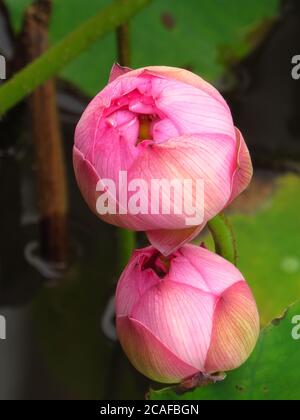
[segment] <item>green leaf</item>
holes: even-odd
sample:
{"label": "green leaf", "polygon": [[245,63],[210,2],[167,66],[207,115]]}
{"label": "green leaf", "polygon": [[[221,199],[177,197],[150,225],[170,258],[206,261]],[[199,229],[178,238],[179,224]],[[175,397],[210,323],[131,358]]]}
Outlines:
{"label": "green leaf", "polygon": [[298,303],[288,309],[283,318],[272,321],[274,323],[262,331],[259,341],[254,352],[250,358],[242,367],[228,374],[227,378],[222,382],[202,388],[198,388],[182,395],[177,395],[172,388],[168,388],[157,391],[150,391],[149,398],[155,400],[185,400],[281,400],[300,400],[300,387],[299,383],[300,371],[299,355],[300,347],[300,340],[293,339],[292,335],[293,327],[295,332],[299,334],[300,330],[295,323],[296,319],[295,317],[300,315],[300,303]]}
{"label": "green leaf", "polygon": [[[163,2],[157,0],[152,3],[149,9],[144,11],[134,22],[133,31],[133,43],[134,65],[139,66],[153,64],[164,64],[173,66],[186,67],[210,80],[214,80],[221,75],[224,69],[224,65],[222,61],[223,49],[228,49],[238,57],[245,54],[251,46],[248,37],[250,30],[263,21],[276,15],[278,4],[278,0],[269,0],[262,2],[258,0],[242,2],[235,0],[226,1],[226,8],[224,0],[203,0],[177,1],[167,0]],[[144,27],[152,29],[145,31]]]}
{"label": "green leaf", "polygon": [[[238,254],[238,267],[244,275],[253,290],[259,308],[262,324],[266,325],[275,317],[282,313],[284,309],[292,303],[300,299],[300,250],[299,243],[300,221],[299,215],[300,203],[300,178],[292,174],[278,178],[275,182],[274,192],[263,204],[259,211],[251,215],[239,214],[233,214],[229,216],[236,238]],[[209,248],[213,250],[213,240],[209,237],[204,239]]]}
{"label": "green leaf", "polygon": [[[112,32],[102,39],[96,42],[61,72],[61,77],[73,83],[87,94],[93,96],[107,83],[109,75],[112,65],[117,59],[115,35]],[[87,5],[81,0],[54,0],[54,5],[52,23],[50,29],[50,38],[53,45],[73,30],[81,23],[95,14],[100,10],[112,2],[111,0],[89,0]]]}
{"label": "green leaf", "polygon": [[[212,81],[219,77],[226,68],[228,60],[237,59],[247,54],[253,46],[253,39],[249,34],[275,17],[278,9],[278,0],[255,0],[243,2],[236,0],[226,1],[226,8],[223,0],[191,0],[187,1],[159,0],[153,0],[152,4],[131,21],[132,59],[132,66],[137,67],[149,65],[168,65],[188,68],[195,72]],[[111,65],[116,59],[115,34],[110,34],[104,39],[99,41],[65,68],[61,75],[81,88],[87,94],[94,95],[106,84]],[[81,0],[54,0],[54,9],[50,34],[52,43],[55,43],[79,24],[108,4],[110,0],[89,0],[88,5]],[[28,4],[28,0],[6,0],[11,12],[15,26],[19,27],[21,4]]]}

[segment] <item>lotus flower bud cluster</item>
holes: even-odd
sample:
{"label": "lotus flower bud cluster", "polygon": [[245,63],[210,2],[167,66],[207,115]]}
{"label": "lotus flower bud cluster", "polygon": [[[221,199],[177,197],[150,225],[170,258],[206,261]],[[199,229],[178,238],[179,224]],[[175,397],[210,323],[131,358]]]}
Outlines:
{"label": "lotus flower bud cluster", "polygon": [[[137,231],[145,231],[152,246],[134,252],[118,283],[116,299],[116,319],[118,336],[125,352],[135,367],[151,379],[166,383],[177,383],[200,372],[209,374],[234,369],[241,365],[251,354],[259,335],[259,317],[253,296],[241,273],[232,264],[206,249],[188,243],[198,235],[209,220],[221,211],[248,186],[252,176],[252,166],[250,156],[242,135],[234,125],[229,107],[218,91],[204,80],[188,71],[169,67],[150,67],[134,70],[114,65],[109,83],[90,103],[81,118],[76,129],[73,159],[76,178],[83,196],[92,211],[104,221],[117,226]],[[154,191],[158,192],[157,200],[153,202]],[[155,181],[159,181],[159,188],[155,190]]]}

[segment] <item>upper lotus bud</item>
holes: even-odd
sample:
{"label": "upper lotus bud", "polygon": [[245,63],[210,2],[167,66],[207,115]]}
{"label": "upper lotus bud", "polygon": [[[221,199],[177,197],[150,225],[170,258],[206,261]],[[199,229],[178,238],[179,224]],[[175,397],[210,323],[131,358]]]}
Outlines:
{"label": "upper lotus bud", "polygon": [[[242,135],[234,126],[228,105],[216,89],[199,77],[189,71],[168,67],[150,67],[134,70],[113,67],[110,82],[90,103],[79,122],[75,133],[74,166],[77,180],[82,193],[91,209],[105,221],[131,230],[146,231],[152,244],[164,254],[168,255],[184,243],[196,236],[208,221],[218,213],[249,184],[252,174],[251,160]],[[172,194],[173,181],[178,182],[188,194]],[[161,181],[158,197],[154,197],[152,181]],[[203,196],[199,197],[199,181],[203,181]]]}
{"label": "upper lotus bud", "polygon": [[135,251],[118,284],[116,299],[117,332],[123,348],[133,365],[142,373],[155,381],[167,383],[177,383],[199,372],[210,374],[237,368],[249,357],[256,343],[259,333],[259,318],[257,308],[252,294],[242,275],[237,268],[219,256],[203,248],[192,245],[185,245],[166,259],[152,247]]}

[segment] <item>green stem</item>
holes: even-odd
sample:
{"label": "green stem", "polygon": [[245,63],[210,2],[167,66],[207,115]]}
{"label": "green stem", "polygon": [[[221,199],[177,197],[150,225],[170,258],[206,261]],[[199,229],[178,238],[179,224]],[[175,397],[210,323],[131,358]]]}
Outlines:
{"label": "green stem", "polygon": [[118,250],[118,272],[121,273],[127,264],[132,252],[136,245],[135,237],[135,233],[131,231],[119,228],[118,228],[117,232]]}
{"label": "green stem", "polygon": [[39,86],[59,72],[63,67],[75,58],[94,42],[127,21],[142,8],[148,4],[152,0],[128,0],[125,2],[121,0],[117,0],[111,5],[102,10],[77,28],[76,30],[52,47],[44,54],[27,66],[6,83],[0,89],[0,115],[2,115],[32,92]]}
{"label": "green stem", "polygon": [[216,253],[220,255],[229,261],[236,265],[237,259],[236,241],[234,233],[231,225],[224,213],[221,213],[214,218],[207,224],[214,240]]}

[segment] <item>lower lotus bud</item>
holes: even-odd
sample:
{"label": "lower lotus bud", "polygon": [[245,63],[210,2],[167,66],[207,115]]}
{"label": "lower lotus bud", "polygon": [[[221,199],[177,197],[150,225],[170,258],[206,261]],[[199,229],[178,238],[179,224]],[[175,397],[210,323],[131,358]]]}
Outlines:
{"label": "lower lotus bud", "polygon": [[152,247],[135,251],[118,284],[116,300],[117,330],[120,341],[125,352],[135,367],[145,375],[156,381],[166,383],[177,383],[200,372],[208,374],[235,369],[247,359],[253,350],[259,334],[259,317],[255,301],[251,292],[241,273],[230,263],[219,256],[203,248],[192,245],[185,245],[167,259]]}

